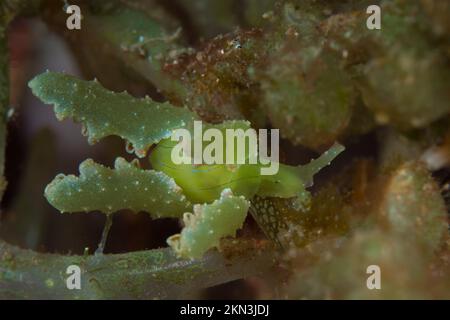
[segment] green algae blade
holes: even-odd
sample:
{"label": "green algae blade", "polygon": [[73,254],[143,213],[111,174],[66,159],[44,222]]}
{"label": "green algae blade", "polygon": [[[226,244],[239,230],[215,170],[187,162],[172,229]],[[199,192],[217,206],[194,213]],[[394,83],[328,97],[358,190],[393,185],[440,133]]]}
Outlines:
{"label": "green algae blade", "polygon": [[123,209],[130,209],[135,212],[146,211],[156,218],[165,217],[172,217],[179,218],[186,210],[190,210],[191,205],[173,179],[161,172],[150,170],[143,170],[121,158],[116,158],[114,170],[96,163],[90,159],[84,161],[79,168],[80,176],[68,175],[58,175],[46,188],[45,195],[50,204],[62,212],[79,212],[100,211],[107,214]]}
{"label": "green algae blade", "polygon": [[35,95],[45,103],[54,105],[55,114],[59,120],[69,118],[82,123],[84,127],[83,131],[87,134],[89,143],[94,143],[107,136],[116,135],[126,140],[138,157],[144,157],[150,146],[171,135],[171,131],[185,126],[194,119],[194,114],[184,108],[175,107],[168,103],[158,103],[149,98],[137,99],[126,93],[114,93],[104,88],[96,81],[85,81],[66,74],[48,72],[40,75],[31,80],[29,85]]}
{"label": "green algae blade", "polygon": [[185,226],[181,233],[170,237],[167,242],[179,256],[189,258],[197,258],[202,256],[205,252],[211,248],[219,246],[220,239],[227,236],[235,236],[236,231],[243,225],[250,203],[243,196],[234,196],[229,188],[222,191],[220,199],[216,200],[212,204],[194,205],[194,213],[185,213],[183,219]]}

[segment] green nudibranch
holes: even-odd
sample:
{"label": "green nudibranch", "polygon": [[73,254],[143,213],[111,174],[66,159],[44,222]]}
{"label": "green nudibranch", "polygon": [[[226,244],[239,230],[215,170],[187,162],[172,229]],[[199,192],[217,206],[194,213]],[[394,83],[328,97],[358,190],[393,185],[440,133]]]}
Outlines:
{"label": "green nudibranch", "polygon": [[[278,172],[272,175],[262,175],[260,170],[264,165],[260,163],[253,164],[249,163],[239,164],[194,164],[192,160],[187,164],[178,164],[173,161],[172,156],[173,150],[178,143],[169,139],[164,139],[155,147],[150,156],[150,161],[154,169],[163,172],[175,180],[189,200],[194,203],[210,203],[219,198],[223,190],[229,188],[236,195],[250,199],[255,195],[266,197],[278,197],[285,198],[298,197],[305,200],[306,194],[305,186],[310,186],[314,175],[327,165],[339,154],[344,150],[343,146],[336,143],[327,151],[318,158],[303,166],[294,166],[278,164]],[[226,121],[218,125],[208,125],[209,128],[214,128],[223,132],[227,129],[233,128],[246,129],[250,128],[250,123],[246,121]]]}
{"label": "green nudibranch", "polygon": [[[313,176],[332,161],[340,153],[344,150],[343,146],[336,143],[327,151],[318,158],[303,166],[294,166],[279,164],[278,172],[273,175],[262,175],[260,171],[262,164],[193,164],[192,158],[187,164],[178,164],[173,161],[172,153],[178,142],[166,138],[158,144],[150,155],[150,161],[154,169],[163,172],[174,180],[186,196],[194,204],[194,213],[186,213],[183,218],[184,228],[181,233],[168,238],[168,243],[179,255],[187,257],[198,257],[211,247],[218,246],[220,238],[227,236],[234,236],[236,230],[242,226],[249,208],[249,201],[256,196],[263,197],[295,198],[294,204],[301,210],[307,210],[310,200],[310,193],[305,189],[312,184]],[[244,121],[226,121],[218,125],[209,126],[223,131],[227,128],[249,128],[251,123]],[[273,232],[274,227],[257,218],[259,225],[268,236],[279,245],[278,234]]]}

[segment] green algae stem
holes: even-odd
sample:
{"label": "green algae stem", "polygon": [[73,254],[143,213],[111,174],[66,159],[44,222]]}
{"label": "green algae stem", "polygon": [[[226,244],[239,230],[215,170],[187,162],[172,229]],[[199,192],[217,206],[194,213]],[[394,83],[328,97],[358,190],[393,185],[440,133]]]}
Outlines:
{"label": "green algae stem", "polygon": [[[172,299],[182,298],[191,295],[194,291],[238,279],[260,274],[270,269],[273,265],[272,251],[267,247],[263,247],[256,242],[248,241],[240,241],[232,245],[244,248],[237,254],[232,254],[230,258],[225,258],[216,251],[209,252],[203,258],[194,260],[186,260],[177,258],[172,250],[168,248],[122,254],[111,254],[91,256],[65,256],[54,254],[43,254],[19,248],[0,241],[0,298],[7,299]],[[81,290],[68,290],[66,286],[66,268],[71,265],[78,265],[81,269]]]}

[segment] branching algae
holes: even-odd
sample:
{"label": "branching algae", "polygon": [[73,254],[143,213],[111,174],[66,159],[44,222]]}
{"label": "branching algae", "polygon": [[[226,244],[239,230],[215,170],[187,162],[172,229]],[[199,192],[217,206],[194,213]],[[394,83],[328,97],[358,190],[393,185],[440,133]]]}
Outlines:
{"label": "branching algae", "polygon": [[[61,212],[73,212],[98,210],[110,214],[121,209],[130,209],[134,211],[146,211],[156,218],[165,217],[183,218],[184,227],[180,234],[168,238],[168,244],[181,256],[191,258],[200,257],[209,249],[218,246],[221,238],[235,235],[236,230],[242,227],[253,196],[289,198],[295,198],[297,205],[304,210],[308,208],[309,194],[304,185],[311,185],[313,175],[332,161],[344,148],[337,143],[317,159],[304,166],[290,166],[281,164],[278,172],[274,175],[260,175],[260,164],[213,165],[175,164],[171,158],[171,153],[176,144],[169,138],[172,130],[182,127],[191,128],[190,123],[197,117],[186,109],[154,102],[150,98],[136,99],[125,93],[114,93],[105,89],[96,81],[86,82],[64,74],[47,72],[32,80],[29,85],[34,94],[46,103],[53,104],[58,119],[69,117],[83,124],[83,130],[91,144],[107,135],[116,135],[125,138],[138,157],[144,157],[151,144],[158,144],[151,153],[150,160],[154,170],[143,170],[121,158],[117,158],[114,169],[106,168],[89,160],[80,164],[80,177],[59,175],[46,187],[45,194],[49,202]],[[211,126],[223,130],[234,127],[249,128],[251,123],[244,121],[226,121],[220,124]],[[262,229],[276,241],[278,234],[273,232],[270,219],[257,219]]]}
{"label": "branching algae", "polygon": [[[44,73],[30,82],[31,89],[43,102],[54,105],[58,119],[70,118],[80,123],[91,144],[113,134],[126,140],[126,150],[137,157],[131,161],[118,157],[111,169],[88,159],[81,163],[78,176],[58,174],[44,191],[49,203],[62,212],[104,212],[108,218],[97,253],[103,250],[114,212],[124,209],[148,212],[152,218],[174,218],[183,221],[183,230],[167,239],[170,247],[123,254],[65,255],[32,252],[0,241],[0,298],[167,298],[192,297],[197,290],[254,275],[269,289],[254,298],[439,298],[450,297],[450,244],[448,228],[450,147],[449,112],[449,3],[437,0],[356,0],[334,1],[310,0],[241,0],[237,9],[235,0],[183,0],[166,2],[133,0],[103,1],[77,0],[83,16],[81,30],[73,31],[65,27],[67,15],[57,0],[4,0],[0,5],[0,160],[0,192],[5,188],[9,167],[3,175],[4,152],[9,93],[7,29],[14,17],[26,14],[36,15],[70,46],[86,79],[98,77],[99,81],[83,81],[61,73]],[[205,121],[204,126],[217,130],[280,127],[282,163],[296,164],[307,154],[303,148],[324,154],[305,166],[281,165],[276,175],[261,175],[264,164],[176,164],[170,155],[177,144],[170,138],[177,129],[192,131],[197,120]],[[22,229],[8,223],[20,214],[10,208],[24,208],[37,217],[40,211],[27,191],[17,193],[11,188],[15,205],[3,208],[7,217],[0,227],[25,239],[39,228],[32,218]],[[344,149],[334,141],[343,141],[349,149],[336,171],[324,175],[312,196],[308,190],[315,175]],[[71,264],[81,266],[83,290],[66,290],[64,269]],[[368,290],[366,268],[377,264],[382,271],[382,290]],[[367,29],[367,6],[378,4],[381,9],[381,30]],[[164,103],[133,97],[147,94]],[[23,190],[36,187],[31,182]],[[14,243],[0,230],[2,237]]]}

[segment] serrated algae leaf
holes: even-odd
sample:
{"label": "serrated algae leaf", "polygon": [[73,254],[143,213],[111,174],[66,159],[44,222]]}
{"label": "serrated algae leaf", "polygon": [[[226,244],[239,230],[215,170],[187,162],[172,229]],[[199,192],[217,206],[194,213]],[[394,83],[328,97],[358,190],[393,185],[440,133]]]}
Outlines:
{"label": "serrated algae leaf", "polygon": [[107,214],[123,209],[130,209],[135,212],[144,211],[149,212],[154,218],[171,217],[180,218],[185,211],[190,210],[191,205],[173,179],[161,172],[141,169],[122,158],[116,158],[114,169],[100,165],[89,159],[80,164],[80,176],[68,175],[58,175],[46,188],[45,195],[50,204],[62,212],[79,212],[100,211]]}
{"label": "serrated algae leaf", "polygon": [[167,242],[180,257],[195,258],[200,257],[208,250],[219,245],[220,239],[227,236],[235,236],[236,231],[242,227],[248,211],[250,203],[242,196],[234,196],[229,188],[222,191],[220,198],[211,204],[195,205],[192,213],[185,213],[183,219],[185,226],[179,235],[177,234],[170,237]]}
{"label": "serrated algae leaf", "polygon": [[139,99],[135,98],[125,92],[117,93],[107,90],[96,81],[87,81],[78,79],[72,76],[60,73],[46,72],[36,77],[30,81],[29,85],[35,95],[45,103],[54,105],[54,109],[58,119],[72,118],[74,121],[82,123],[89,142],[94,143],[107,136],[116,135],[130,143],[137,156],[144,157],[150,146],[171,135],[172,130],[183,127],[193,120],[195,115],[185,108],[174,107],[169,103],[158,103],[149,98]]}

